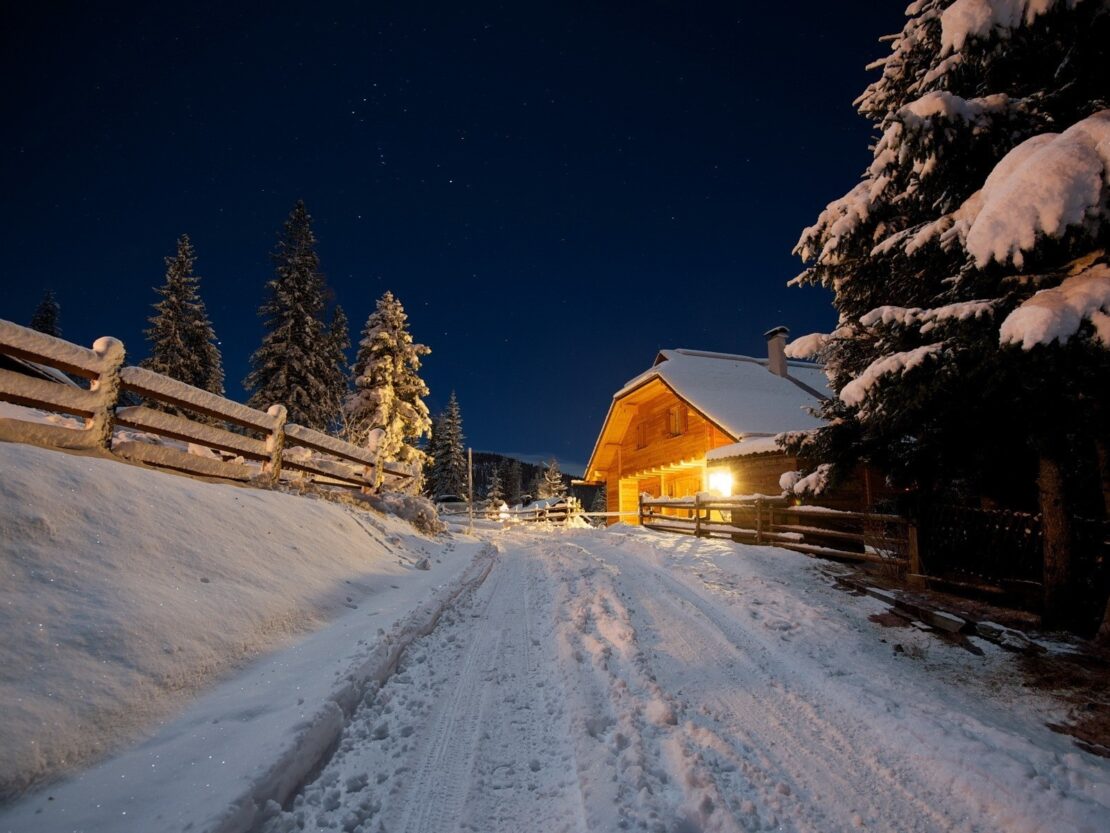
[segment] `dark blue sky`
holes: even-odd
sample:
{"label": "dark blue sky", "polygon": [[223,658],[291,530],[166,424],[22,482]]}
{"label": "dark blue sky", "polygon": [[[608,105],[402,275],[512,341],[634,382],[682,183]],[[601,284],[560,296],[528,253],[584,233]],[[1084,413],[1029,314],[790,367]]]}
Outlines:
{"label": "dark blue sky", "polygon": [[762,331],[782,322],[798,334],[831,326],[834,317],[824,292],[784,286],[801,267],[789,250],[820,209],[851,186],[868,160],[869,129],[850,104],[871,78],[863,66],[886,51],[876,38],[901,27],[901,3],[794,3],[228,4],[6,4],[0,18],[0,94],[3,98],[0,316],[25,323],[46,286],[60,297],[65,337],[84,344],[105,333],[123,338],[134,361],[146,354],[141,331],[177,235],[187,231],[197,247],[203,295],[222,343],[231,397],[262,334],[256,316],[278,227],[298,197],[314,216],[322,264],[337,298],[358,328],[385,288],[402,298],[416,337],[434,350],[425,365],[435,410],[457,389],[469,440],[479,449],[553,454],[584,462],[614,391],[668,345],[762,355]]}

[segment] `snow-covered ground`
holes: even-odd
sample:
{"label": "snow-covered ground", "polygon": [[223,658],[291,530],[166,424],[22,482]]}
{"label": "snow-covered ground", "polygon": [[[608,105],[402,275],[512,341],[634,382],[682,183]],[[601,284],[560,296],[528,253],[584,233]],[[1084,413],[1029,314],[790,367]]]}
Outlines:
{"label": "snow-covered ground", "polygon": [[[386,594],[216,688],[148,742],[0,812],[0,831],[246,830],[248,821],[268,833],[335,830],[359,833],[434,831],[759,831],[1110,831],[1110,761],[1088,754],[1044,725],[1062,718],[1053,704],[1021,687],[1011,653],[971,637],[981,656],[915,627],[886,628],[867,617],[886,611],[880,600],[841,591],[832,576],[843,568],[783,550],[654,533],[640,529],[572,530],[527,524],[504,530],[480,521],[474,539],[458,535],[450,545],[477,558],[443,558],[444,587],[406,620],[398,602],[383,619],[376,611]],[[305,763],[321,758],[327,764],[302,784]],[[300,773],[275,791],[287,764]],[[495,560],[482,554],[482,538],[498,548]],[[321,743],[339,732],[333,755]],[[264,806],[267,794],[289,799]]]}
{"label": "snow-covered ground", "polygon": [[[280,705],[298,713],[297,703],[321,681],[331,687],[336,664],[353,645],[372,643],[379,628],[388,629],[465,569],[479,545],[474,543],[444,551],[444,542],[426,538],[401,519],[307,497],[198,481],[118,462],[5,443],[0,445],[0,703],[0,798],[95,759],[133,739],[148,734],[220,677],[267,652],[287,646],[332,621],[339,629],[322,664],[301,670],[320,679],[290,680]],[[252,707],[263,713],[275,711],[276,704],[264,700]],[[414,568],[422,558],[430,559],[430,571]],[[295,658],[285,657],[274,668],[288,668]],[[240,700],[258,699],[242,687]],[[359,637],[342,641],[357,628]],[[276,670],[265,681],[273,687]]]}
{"label": "snow-covered ground", "polygon": [[519,528],[493,535],[502,553],[489,578],[404,656],[398,673],[355,712],[330,763],[285,810],[269,820],[265,831],[565,831],[640,829],[663,831],[1098,831],[1110,829],[1110,762],[1087,754],[1044,726],[1050,705],[1032,697],[1013,680],[1011,656],[983,641],[981,657],[917,629],[885,629],[867,619],[885,605],[838,590],[825,565],[795,553],[632,530],[567,531]]}

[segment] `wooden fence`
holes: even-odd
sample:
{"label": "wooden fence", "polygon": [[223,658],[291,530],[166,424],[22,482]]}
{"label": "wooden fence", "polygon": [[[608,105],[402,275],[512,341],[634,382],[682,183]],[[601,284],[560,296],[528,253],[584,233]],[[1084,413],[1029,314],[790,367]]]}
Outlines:
{"label": "wooden fence", "polygon": [[921,572],[916,528],[910,521],[897,515],[842,511],[810,506],[793,506],[786,499],[769,497],[709,498],[698,495],[691,498],[650,498],[641,496],[639,503],[639,521],[645,528],[704,537],[725,537],[746,543],[769,544],[812,555],[882,564],[916,575]]}
{"label": "wooden fence", "polygon": [[[934,583],[941,588],[985,597],[1038,610],[1043,599],[1043,537],[1041,516],[1035,513],[947,504],[929,504],[919,512],[924,569]],[[1074,570],[1088,578],[1073,590],[1078,605],[1091,610],[1101,610],[1110,587],[1110,520],[1072,516]]]}
{"label": "wooden fence", "polygon": [[[276,483],[291,470],[322,484],[368,489],[375,486],[379,462],[371,452],[308,427],[286,423],[286,408],[278,403],[263,412],[137,366],[124,366],[125,346],[114,338],[100,338],[88,349],[0,319],[0,353],[18,362],[32,362],[29,373],[45,367],[60,372],[47,379],[0,367],[0,400],[80,419],[80,424],[71,427],[0,418],[0,439],[70,449],[100,449],[134,462],[215,478]],[[148,439],[150,435],[211,450],[208,456]],[[412,477],[411,473],[384,465],[381,476],[402,479]],[[126,394],[144,404],[121,406],[121,396]],[[86,380],[88,388],[66,377]]]}

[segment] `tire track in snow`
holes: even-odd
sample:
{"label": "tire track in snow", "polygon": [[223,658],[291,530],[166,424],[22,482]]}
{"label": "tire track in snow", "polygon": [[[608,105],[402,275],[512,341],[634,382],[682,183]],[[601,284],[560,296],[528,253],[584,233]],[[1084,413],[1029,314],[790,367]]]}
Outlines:
{"label": "tire track in snow", "polygon": [[[465,652],[455,688],[448,696],[447,706],[440,711],[432,723],[430,743],[426,747],[412,781],[407,784],[401,817],[394,827],[401,833],[439,833],[457,822],[457,816],[471,783],[470,776],[477,750],[477,742],[487,704],[487,691],[480,683],[491,654],[495,653],[501,634],[499,630],[480,629],[473,636]],[[493,602],[502,598],[503,572],[498,572],[479,613],[471,614],[473,618],[488,619]]]}
{"label": "tire track in snow", "polygon": [[663,588],[659,596],[648,596],[641,602],[660,644],[660,674],[665,674],[667,646],[680,645],[674,656],[714,658],[702,666],[705,675],[691,688],[686,667],[684,695],[693,726],[693,741],[712,749],[718,740],[733,753],[743,775],[757,787],[767,820],[787,823],[800,832],[863,827],[896,831],[958,829],[957,819],[938,809],[945,805],[914,780],[904,767],[893,768],[857,754],[856,748],[881,749],[881,741],[855,725],[856,737],[850,737],[834,725],[805,698],[820,694],[797,692],[788,672],[768,661],[757,646],[739,646],[696,606],[684,605]]}
{"label": "tire track in snow", "polygon": [[567,612],[569,621],[560,624],[559,635],[563,645],[563,671],[578,713],[574,726],[582,780],[591,830],[644,829],[658,833],[712,831],[727,833],[744,829],[730,813],[726,801],[699,760],[693,760],[682,740],[671,697],[658,685],[639,646],[629,611],[617,589],[619,572],[576,545],[564,544],[542,551],[543,562],[551,565],[561,584],[560,606]]}
{"label": "tire track in snow", "polygon": [[550,588],[528,553],[504,552],[486,582],[446,613],[437,629],[411,646],[394,676],[367,697],[346,728],[336,754],[312,784],[307,785],[289,808],[267,821],[265,833],[338,829],[350,833],[445,833],[462,830],[503,833],[525,830],[586,831],[563,695],[555,674],[554,643],[533,636],[553,630]]}
{"label": "tire track in snow", "polygon": [[[955,682],[932,665],[898,663],[867,634],[866,605],[846,604],[855,611],[840,614],[841,596],[803,569],[784,568],[765,552],[751,552],[751,562],[737,570],[733,558],[746,556],[742,548],[686,541],[684,558],[657,563],[655,545],[638,533],[620,533],[591,547],[595,555],[616,568],[642,608],[632,618],[666,688],[677,691],[703,745],[767,762],[753,772],[782,777],[790,800],[763,792],[764,803],[784,808],[775,821],[801,830],[978,831],[1084,831],[1104,829],[1108,794],[1096,774],[1102,769],[1076,751],[1057,751],[1056,737],[1038,738],[1036,720],[1026,732],[1023,716],[1010,714],[1009,698],[984,697],[982,687]],[[836,643],[850,639],[847,651]]]}
{"label": "tire track in snow", "polygon": [[[639,554],[627,554],[600,541],[588,551],[567,541],[557,552],[565,554],[575,548],[578,561],[592,565],[584,573],[610,575],[614,585],[609,591],[627,599],[635,645],[626,650],[643,660],[649,687],[658,679],[680,707],[680,727],[657,744],[672,776],[672,814],[689,830],[749,830],[772,829],[820,832],[863,828],[896,831],[976,830],[965,821],[977,814],[949,794],[934,791],[905,757],[904,738],[885,739],[867,725],[840,711],[830,720],[820,690],[811,689],[805,679],[775,654],[763,634],[751,632],[734,612],[721,610],[672,577],[646,565]],[[782,620],[759,618],[760,624],[780,633]],[[842,732],[833,719],[851,727]],[[867,749],[874,757],[859,754],[857,748]]]}

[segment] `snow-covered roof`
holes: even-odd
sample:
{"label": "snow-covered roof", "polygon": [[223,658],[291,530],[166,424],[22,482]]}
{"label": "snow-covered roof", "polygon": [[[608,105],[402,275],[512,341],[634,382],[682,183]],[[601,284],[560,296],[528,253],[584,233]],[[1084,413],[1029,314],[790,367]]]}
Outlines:
{"label": "snow-covered roof", "polygon": [[783,449],[778,444],[775,436],[765,436],[763,437],[750,437],[740,441],[709,450],[706,456],[709,461],[726,459],[737,457],[768,453],[783,453]]}
{"label": "snow-covered roof", "polygon": [[768,360],[739,355],[682,349],[665,349],[660,352],[653,367],[631,380],[613,396],[615,401],[654,378],[659,378],[687,402],[732,436],[738,438],[754,435],[772,435],[785,431],[806,430],[820,426],[821,421],[807,410],[833,395],[822,367],[816,363],[787,361],[788,377],[781,377],[769,371]]}

